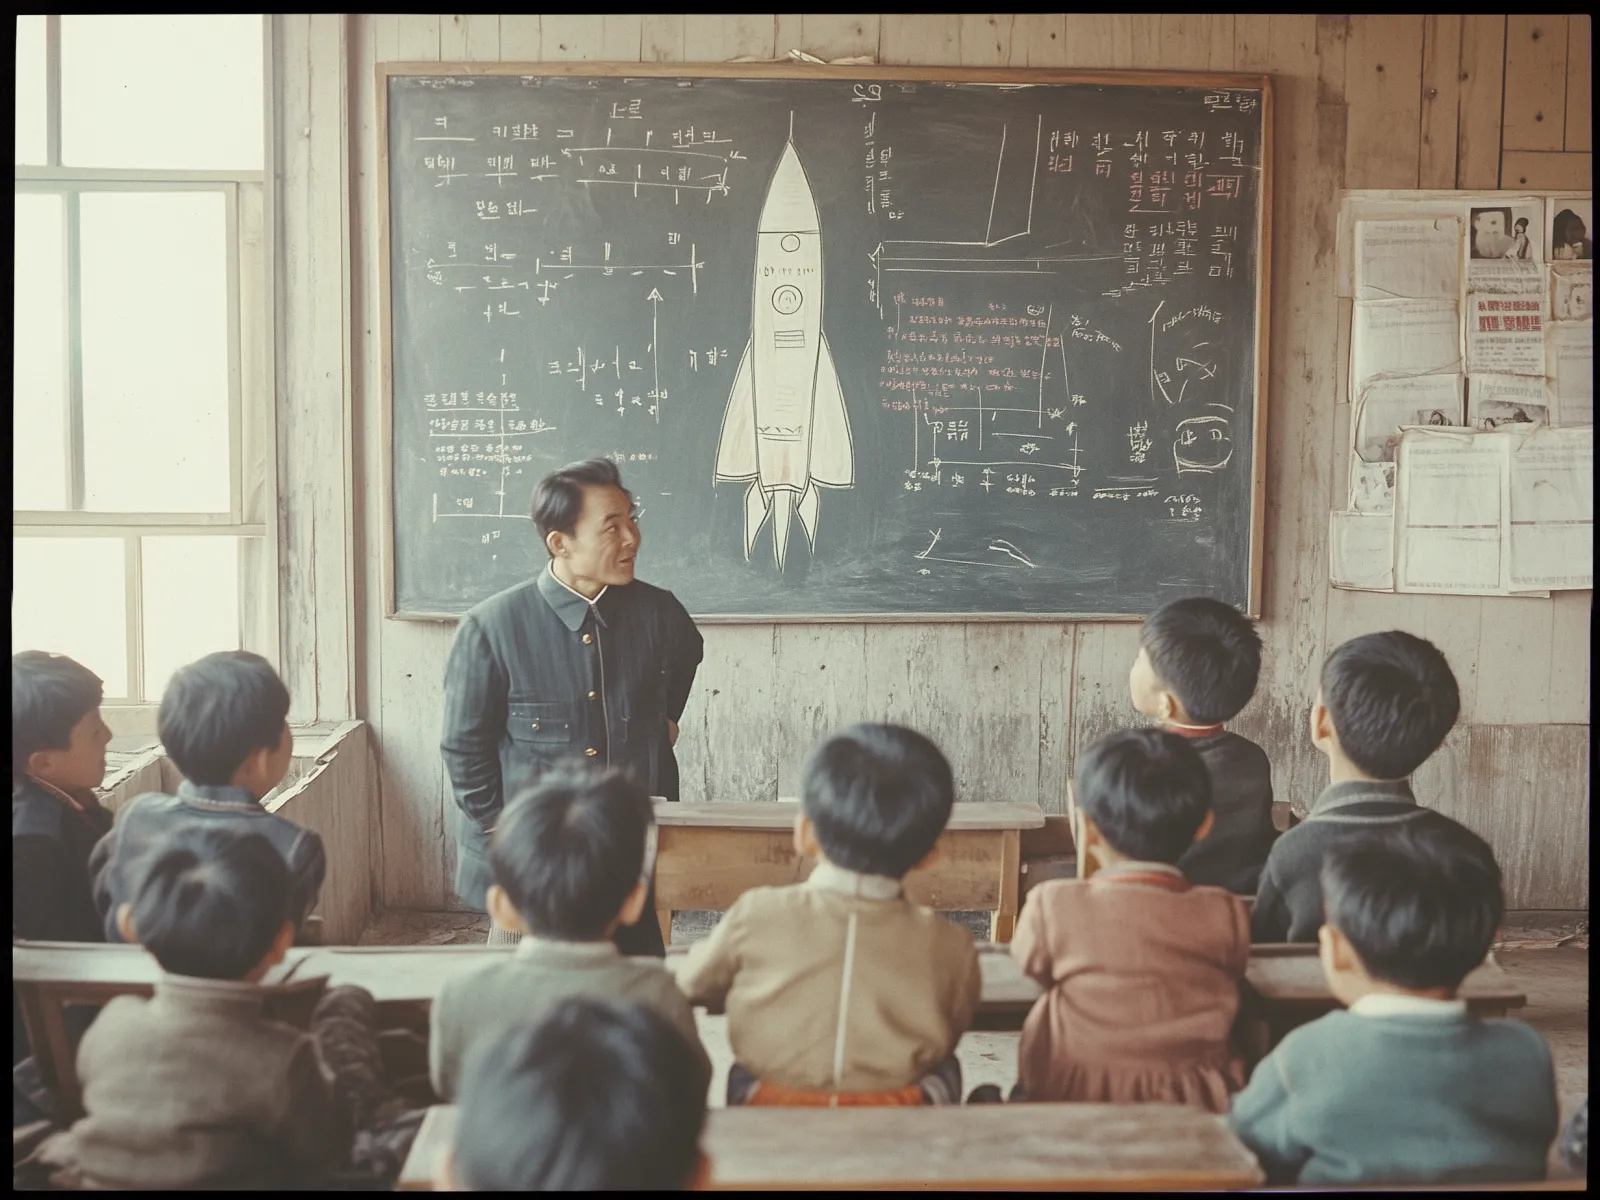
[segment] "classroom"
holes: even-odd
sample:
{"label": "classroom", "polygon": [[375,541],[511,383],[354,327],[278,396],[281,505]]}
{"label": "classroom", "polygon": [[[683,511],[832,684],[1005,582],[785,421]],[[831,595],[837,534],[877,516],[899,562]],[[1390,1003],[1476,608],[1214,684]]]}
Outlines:
{"label": "classroom", "polygon": [[[436,14],[19,15],[16,25],[13,512],[14,1186],[1194,1190],[1586,1187],[1593,478],[1591,28],[1589,15],[937,14]],[[261,1128],[233,1141],[192,1132],[230,1104]],[[1289,1072],[1327,1105],[1289,1106]]]}

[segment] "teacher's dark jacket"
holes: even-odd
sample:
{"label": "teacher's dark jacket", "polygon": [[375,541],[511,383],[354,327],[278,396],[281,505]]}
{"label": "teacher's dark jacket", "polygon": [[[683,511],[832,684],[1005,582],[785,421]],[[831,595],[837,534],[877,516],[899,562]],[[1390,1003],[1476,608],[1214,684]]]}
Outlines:
{"label": "teacher's dark jacket", "polygon": [[482,910],[491,879],[487,858],[488,837],[504,804],[557,761],[574,756],[629,769],[652,795],[678,799],[677,765],[667,738],[667,722],[680,718],[703,653],[703,640],[686,610],[670,592],[642,581],[606,588],[592,604],[556,580],[548,567],[537,576],[483,601],[462,617],[446,667],[444,729],[440,748],[462,818],[459,827],[456,891],[464,904]]}

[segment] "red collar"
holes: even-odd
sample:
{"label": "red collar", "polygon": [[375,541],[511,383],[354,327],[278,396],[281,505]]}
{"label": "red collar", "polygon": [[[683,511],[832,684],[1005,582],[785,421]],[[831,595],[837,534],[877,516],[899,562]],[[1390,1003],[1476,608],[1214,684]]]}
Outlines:
{"label": "red collar", "polygon": [[1195,739],[1214,736],[1224,731],[1224,723],[1219,723],[1208,725],[1188,725],[1169,722],[1165,722],[1162,726],[1163,730],[1188,738]]}
{"label": "red collar", "polygon": [[93,798],[92,792],[86,801],[75,797],[65,790],[28,773],[27,777],[30,782],[45,792],[69,806],[72,810],[81,814],[86,813],[90,804],[99,807],[97,798]]}

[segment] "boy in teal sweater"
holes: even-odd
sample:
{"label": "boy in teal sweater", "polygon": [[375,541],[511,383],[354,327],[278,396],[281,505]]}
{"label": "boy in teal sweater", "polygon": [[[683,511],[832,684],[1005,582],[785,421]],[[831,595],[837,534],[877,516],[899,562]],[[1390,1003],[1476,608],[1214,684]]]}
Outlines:
{"label": "boy in teal sweater", "polygon": [[1347,1007],[1293,1031],[1260,1065],[1234,1102],[1230,1123],[1274,1182],[1329,1185],[1453,1183],[1542,1180],[1559,1118],[1551,1053],[1537,1032],[1519,1021],[1478,1019],[1457,995],[1461,982],[1486,956],[1504,913],[1501,877],[1488,844],[1459,824],[1438,820],[1416,822],[1328,846],[1320,875],[1326,915],[1318,937],[1323,969],[1333,994]]}

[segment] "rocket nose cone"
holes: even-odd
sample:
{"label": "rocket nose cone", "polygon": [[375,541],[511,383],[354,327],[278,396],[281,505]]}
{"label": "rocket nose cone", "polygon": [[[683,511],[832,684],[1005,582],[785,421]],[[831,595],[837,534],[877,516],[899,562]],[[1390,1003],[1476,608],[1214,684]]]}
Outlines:
{"label": "rocket nose cone", "polygon": [[758,232],[818,232],[819,217],[812,189],[792,141],[787,143],[771,181],[758,226]]}

